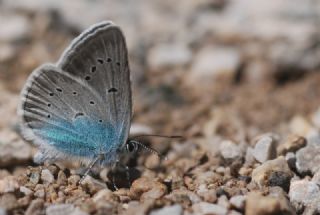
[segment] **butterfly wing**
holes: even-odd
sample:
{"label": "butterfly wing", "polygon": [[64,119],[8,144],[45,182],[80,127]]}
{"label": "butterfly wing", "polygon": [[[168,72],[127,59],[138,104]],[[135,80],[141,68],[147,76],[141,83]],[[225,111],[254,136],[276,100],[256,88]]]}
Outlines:
{"label": "butterfly wing", "polygon": [[116,158],[113,152],[124,143],[128,135],[131,117],[131,96],[130,77],[125,40],[119,28],[109,22],[104,22],[94,26],[77,37],[65,52],[56,66],[50,65],[41,66],[30,76],[25,87],[22,92],[22,101],[18,112],[22,117],[23,133],[26,138],[41,146],[42,153],[38,161],[50,159],[54,160],[62,156],[68,158],[70,154],[79,157],[91,159],[101,153],[108,153],[110,163]]}
{"label": "butterfly wing", "polygon": [[108,120],[115,128],[124,141],[128,138],[132,112],[132,104],[130,78],[130,74],[127,49],[125,39],[119,27],[110,22],[101,22],[84,31],[80,36],[76,38],[66,50],[58,62],[57,66],[67,73],[84,80],[100,95],[102,100],[105,101],[104,108],[107,113]]}

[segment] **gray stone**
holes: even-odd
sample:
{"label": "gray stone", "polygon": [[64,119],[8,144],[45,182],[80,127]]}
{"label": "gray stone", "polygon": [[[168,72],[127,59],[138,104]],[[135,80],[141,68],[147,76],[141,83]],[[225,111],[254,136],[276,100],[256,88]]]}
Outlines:
{"label": "gray stone", "polygon": [[52,173],[47,169],[45,169],[41,171],[41,179],[44,184],[50,184],[54,181],[54,177]]}
{"label": "gray stone", "polygon": [[296,156],[296,167],[299,173],[303,174],[308,173],[310,173],[314,174],[318,171],[320,170],[320,166],[318,165],[316,165],[320,163],[320,144],[308,144],[307,146],[297,151]]}
{"label": "gray stone", "polygon": [[227,47],[223,47],[207,46],[200,50],[197,54],[193,63],[188,79],[189,83],[194,83],[195,80],[200,81],[208,81],[213,79],[221,74],[229,73],[234,74],[240,64],[240,56],[238,50],[233,48]]}
{"label": "gray stone", "polygon": [[190,62],[192,57],[192,53],[190,49],[185,45],[183,44],[174,43],[172,44],[160,44],[152,48],[151,48],[150,52],[148,56],[148,64],[151,70],[157,71],[172,67],[183,66]]}
{"label": "gray stone", "polygon": [[299,180],[297,181],[292,181],[290,187],[289,195],[290,199],[291,202],[296,203],[302,203],[304,206],[316,204],[320,202],[320,189],[318,184],[312,181],[304,180]]}
{"label": "gray stone", "polygon": [[20,164],[24,164],[32,159],[32,150],[30,145],[26,143],[21,140],[15,138],[11,141],[15,141],[8,143],[6,142],[2,144],[0,142],[0,167],[12,166],[15,165]]}
{"label": "gray stone", "polygon": [[234,161],[234,160],[242,158],[243,154],[241,147],[233,142],[228,140],[226,141],[221,142],[220,147],[219,146],[220,153],[225,160],[230,161]]}
{"label": "gray stone", "polygon": [[192,206],[193,211],[197,214],[211,214],[222,215],[226,215],[228,211],[227,209],[223,207],[216,204],[213,204],[205,202],[201,202],[193,205]]}
{"label": "gray stone", "polygon": [[0,41],[5,42],[13,42],[18,40],[25,39],[30,35],[32,28],[28,20],[25,16],[23,16],[16,14],[11,14],[1,13],[0,18]]}
{"label": "gray stone", "polygon": [[87,215],[89,214],[85,212],[80,210],[80,209],[76,207],[71,204],[55,204],[48,206],[46,209],[46,214],[49,215]]}
{"label": "gray stone", "polygon": [[0,207],[0,215],[7,215],[7,211],[3,208]]}
{"label": "gray stone", "polygon": [[234,196],[230,198],[230,202],[232,206],[238,209],[244,209],[245,204],[246,196],[240,195],[236,195],[238,196]]}
{"label": "gray stone", "polygon": [[257,161],[263,163],[268,160],[274,159],[276,156],[276,142],[274,138],[270,135],[264,135],[258,140],[255,146],[253,151],[253,155]]}
{"label": "gray stone", "polygon": [[150,215],[170,215],[168,214],[173,215],[181,215],[183,214],[183,210],[181,206],[181,205],[176,204],[176,205],[167,206],[160,209],[155,210],[151,211]]}
{"label": "gray stone", "polygon": [[34,192],[28,188],[24,186],[20,186],[20,192],[24,194],[25,195],[30,195]]}

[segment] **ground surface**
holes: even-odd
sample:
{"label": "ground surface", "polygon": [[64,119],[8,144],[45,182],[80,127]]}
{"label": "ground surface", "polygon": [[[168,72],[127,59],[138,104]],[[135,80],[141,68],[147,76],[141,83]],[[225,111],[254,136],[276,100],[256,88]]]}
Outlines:
{"label": "ground surface", "polygon": [[[320,63],[318,3],[313,1],[317,7],[306,1],[272,3],[246,0],[240,4],[236,1],[178,1],[179,7],[172,7],[171,1],[118,1],[80,1],[68,3],[64,1],[4,1],[0,2],[0,208],[0,214],[78,214],[150,214],[154,215],[205,214],[320,214],[320,108],[320,78],[319,67]],[[31,160],[37,149],[20,137],[16,112],[20,91],[26,79],[33,69],[45,62],[55,62],[70,40],[91,24],[106,19],[111,19],[121,26],[126,35],[129,49],[133,83],[134,116],[131,132],[176,135],[183,135],[182,139],[170,139],[146,138],[140,140],[165,155],[166,160],[142,151],[127,163],[130,168],[130,182],[123,171],[108,173],[107,169],[96,170],[79,185],[79,167],[75,164],[61,162],[54,165],[37,165]],[[115,190],[111,180],[113,174],[119,190]]]}

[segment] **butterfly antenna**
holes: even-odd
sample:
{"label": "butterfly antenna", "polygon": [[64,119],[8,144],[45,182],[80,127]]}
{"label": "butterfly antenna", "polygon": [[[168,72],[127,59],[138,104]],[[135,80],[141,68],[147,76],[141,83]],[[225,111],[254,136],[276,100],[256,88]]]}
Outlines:
{"label": "butterfly antenna", "polygon": [[154,137],[163,138],[178,139],[183,138],[183,136],[177,135],[165,135],[149,134],[146,134],[142,135],[135,136],[132,138],[147,137]]}
{"label": "butterfly antenna", "polygon": [[147,151],[158,156],[159,157],[165,159],[163,160],[167,160],[167,157],[163,155],[156,150],[150,147],[148,147],[140,142],[135,140],[132,140],[132,142],[133,142],[142,148],[146,151]]}

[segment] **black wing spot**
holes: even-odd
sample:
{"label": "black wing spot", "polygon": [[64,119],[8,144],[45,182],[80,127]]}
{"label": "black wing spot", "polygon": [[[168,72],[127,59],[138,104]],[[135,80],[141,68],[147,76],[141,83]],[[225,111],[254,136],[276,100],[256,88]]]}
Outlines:
{"label": "black wing spot", "polygon": [[85,79],[86,80],[88,81],[92,78],[90,76],[86,76]]}
{"label": "black wing spot", "polygon": [[51,115],[49,114],[48,113],[47,118],[51,118]]}
{"label": "black wing spot", "polygon": [[74,118],[76,118],[80,116],[84,116],[84,113],[80,112],[76,113]]}
{"label": "black wing spot", "polygon": [[94,101],[90,101],[90,104],[94,105],[95,104]]}
{"label": "black wing spot", "polygon": [[108,91],[108,93],[116,93],[118,90],[115,88],[110,88]]}
{"label": "black wing spot", "polygon": [[100,118],[99,122],[102,123],[102,120]]}
{"label": "black wing spot", "polygon": [[120,66],[120,62],[116,62],[116,65],[119,66]]}
{"label": "black wing spot", "polygon": [[50,92],[52,93],[49,93],[49,96],[54,96],[54,93]]}
{"label": "black wing spot", "polygon": [[56,88],[56,91],[61,92],[62,92],[62,89],[60,88]]}
{"label": "black wing spot", "polygon": [[73,95],[77,95],[77,92],[75,91],[74,90]]}
{"label": "black wing spot", "polygon": [[91,71],[92,73],[96,72],[96,66],[92,66],[91,69]]}
{"label": "black wing spot", "polygon": [[97,62],[100,62],[98,63],[103,64],[103,60],[99,58],[98,60],[97,58]]}
{"label": "black wing spot", "polygon": [[49,107],[51,107],[51,104],[49,103],[46,105]]}
{"label": "black wing spot", "polygon": [[111,58],[107,58],[107,62],[111,62],[113,60]]}

